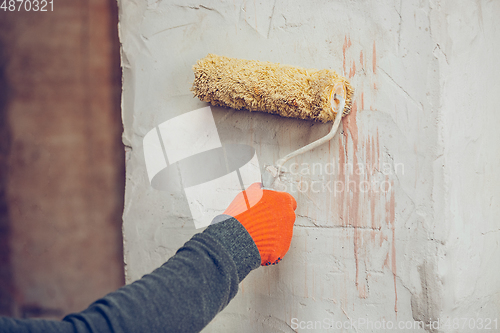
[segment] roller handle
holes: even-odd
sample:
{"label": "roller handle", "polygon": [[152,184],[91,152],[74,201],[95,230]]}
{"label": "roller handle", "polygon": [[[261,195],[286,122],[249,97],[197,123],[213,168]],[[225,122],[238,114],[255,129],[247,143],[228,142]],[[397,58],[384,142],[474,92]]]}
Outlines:
{"label": "roller handle", "polygon": [[332,103],[333,105],[333,100],[339,101],[338,111],[336,116],[332,127],[329,133],[323,137],[293,152],[278,160],[274,166],[270,166],[266,167],[266,171],[272,176],[270,177],[266,177],[266,179],[263,178],[263,187],[272,189],[276,181],[280,177],[281,169],[286,162],[292,158],[311,150],[321,145],[330,140],[334,137],[338,130],[344,109],[345,105],[345,99],[340,95],[335,93],[333,97]]}

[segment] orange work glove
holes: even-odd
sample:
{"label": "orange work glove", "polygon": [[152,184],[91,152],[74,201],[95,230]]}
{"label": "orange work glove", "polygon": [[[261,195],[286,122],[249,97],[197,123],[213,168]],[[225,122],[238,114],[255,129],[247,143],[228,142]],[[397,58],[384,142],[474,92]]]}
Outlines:
{"label": "orange work glove", "polygon": [[295,199],[289,193],[263,189],[261,183],[254,183],[246,190],[238,194],[223,214],[231,216],[238,220],[246,229],[254,241],[260,253],[262,266],[274,265],[280,262],[289,249],[293,233],[293,226],[296,217],[294,212],[297,206]]}

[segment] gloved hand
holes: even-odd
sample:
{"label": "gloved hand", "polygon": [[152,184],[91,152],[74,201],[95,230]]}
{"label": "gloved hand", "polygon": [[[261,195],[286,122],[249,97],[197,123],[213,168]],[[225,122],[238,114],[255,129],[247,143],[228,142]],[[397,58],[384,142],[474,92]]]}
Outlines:
{"label": "gloved hand", "polygon": [[297,206],[295,199],[289,193],[262,189],[262,183],[254,183],[246,190],[238,194],[223,214],[231,216],[238,220],[246,229],[254,241],[260,253],[262,266],[273,265],[281,261],[288,250],[290,245],[293,233],[293,226],[296,217],[294,212]]}

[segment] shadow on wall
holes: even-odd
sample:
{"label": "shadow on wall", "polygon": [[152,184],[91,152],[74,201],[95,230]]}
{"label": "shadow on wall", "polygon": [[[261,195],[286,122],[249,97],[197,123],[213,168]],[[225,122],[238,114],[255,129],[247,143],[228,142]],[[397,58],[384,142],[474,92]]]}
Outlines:
{"label": "shadow on wall", "polygon": [[52,12],[38,13],[22,11],[0,13],[0,315],[30,318],[61,318],[69,312],[81,311],[93,301],[124,285],[122,236],[121,232],[125,176],[121,116],[121,75],[118,33],[118,10],[116,0],[100,1],[81,1],[60,0]]}

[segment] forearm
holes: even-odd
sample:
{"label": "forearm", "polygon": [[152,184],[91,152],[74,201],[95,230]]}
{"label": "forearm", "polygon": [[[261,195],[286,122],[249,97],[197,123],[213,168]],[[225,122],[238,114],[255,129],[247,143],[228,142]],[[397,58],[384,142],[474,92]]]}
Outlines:
{"label": "forearm", "polygon": [[198,332],[210,322],[216,314],[222,310],[237,293],[239,282],[253,269],[260,265],[260,255],[252,239],[241,224],[232,219],[207,227],[203,233],[194,236],[174,256],[158,269],[135,282],[107,295],[82,312],[65,317],[62,322],[50,321],[18,321],[2,318],[0,326],[23,328],[30,332],[142,332]]}

